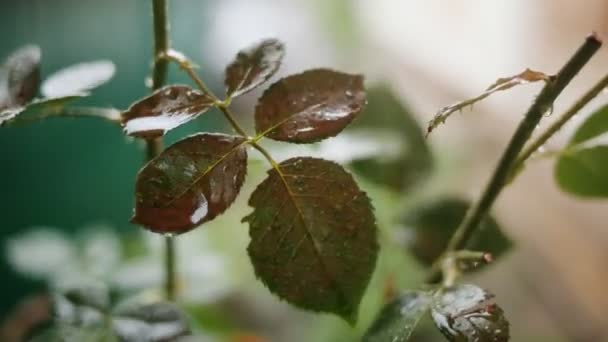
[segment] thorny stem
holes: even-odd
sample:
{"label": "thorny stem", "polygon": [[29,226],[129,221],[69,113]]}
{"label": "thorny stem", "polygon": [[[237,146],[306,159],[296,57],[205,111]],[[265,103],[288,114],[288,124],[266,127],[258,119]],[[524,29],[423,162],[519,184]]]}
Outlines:
{"label": "thorny stem", "polygon": [[442,261],[450,253],[465,247],[473,234],[478,228],[480,223],[487,214],[507,181],[513,166],[520,152],[546,111],[552,106],[555,100],[575,76],[599,49],[602,43],[596,33],[589,35],[582,45],[558,73],[555,77],[550,79],[543,88],[514,133],[495,170],[493,175],[478,201],[469,208],[466,215],[449,242],[446,252],[435,264],[427,281],[433,284],[441,279],[442,275],[441,271]]}
{"label": "thorny stem", "polygon": [[[154,64],[152,74],[152,86],[153,90],[161,88],[166,82],[168,70],[168,60],[155,57],[164,54],[169,50],[169,25],[167,13],[168,11],[168,5],[167,0],[153,0],[152,4],[153,8],[154,42]],[[176,294],[176,282],[175,253],[174,238],[171,236],[165,236],[165,286],[166,296],[168,300],[175,300]],[[159,155],[162,151],[162,138],[147,140],[147,159],[150,160]]]}

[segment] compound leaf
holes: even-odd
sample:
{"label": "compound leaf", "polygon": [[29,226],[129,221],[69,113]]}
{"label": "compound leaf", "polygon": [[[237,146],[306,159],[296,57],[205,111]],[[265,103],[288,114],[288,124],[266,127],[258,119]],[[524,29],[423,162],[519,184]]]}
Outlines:
{"label": "compound leaf", "polygon": [[265,82],[276,73],[282,61],[285,52],[283,43],[275,39],[266,39],[241,51],[237,54],[236,59],[227,66],[225,73],[225,83],[227,96],[234,97],[247,93]]}
{"label": "compound leaf", "polygon": [[211,220],[223,212],[232,204],[240,190],[245,177],[247,155],[243,138],[221,134],[201,133],[186,138],[174,144],[144,166],[137,176],[135,213],[132,222],[142,225],[152,231],[162,233],[183,233],[204,222]]}
{"label": "compound leaf", "polygon": [[367,101],[363,85],[363,77],[359,75],[351,75],[326,69],[314,69],[282,79],[272,85],[267,89],[259,100],[255,110],[255,120],[256,132],[275,140],[299,143],[310,143],[334,136],[344,129],[357,115],[362,109]]}
{"label": "compound leaf", "polygon": [[52,74],[42,83],[41,90],[42,94],[47,97],[62,97],[80,94],[85,94],[90,90],[95,88],[105,83],[111,79],[115,72],[115,65],[109,60],[94,61],[76,64],[60,70]]}
{"label": "compound leaf", "polygon": [[376,224],[369,198],[358,187],[352,177],[338,164],[320,159],[299,157],[284,161],[268,172],[268,177],[257,187],[248,202],[255,210],[242,220],[249,223],[251,240],[248,250],[256,274],[273,293],[293,304],[304,309],[335,313],[353,324],[356,318],[359,303],[374,269],[378,250]]}

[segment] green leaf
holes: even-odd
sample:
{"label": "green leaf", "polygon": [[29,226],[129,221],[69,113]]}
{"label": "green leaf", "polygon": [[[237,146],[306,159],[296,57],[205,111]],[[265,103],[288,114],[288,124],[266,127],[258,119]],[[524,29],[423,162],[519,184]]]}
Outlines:
{"label": "green leaf", "polygon": [[207,95],[199,91],[184,85],[173,85],[160,88],[152,94],[138,101],[130,106],[126,111],[122,113],[124,131],[128,135],[148,139],[156,138],[163,135],[168,131],[194,119],[214,105],[214,99]]}
{"label": "green leaf", "polygon": [[112,322],[115,333],[119,336],[122,341],[175,341],[177,338],[188,335],[190,331],[188,318],[174,304],[165,302],[146,304],[134,301],[118,306],[113,313]]}
{"label": "green leaf", "polygon": [[[421,128],[412,115],[409,109],[405,107],[391,89],[385,85],[379,85],[368,90],[368,104],[347,132],[357,132],[386,137],[397,137],[390,145],[384,146],[383,151],[375,154],[375,156],[355,160],[350,164],[357,173],[378,184],[383,185],[400,192],[420,183],[429,176],[433,165],[433,159]],[[394,155],[390,155],[386,152],[396,147],[400,147]]]}
{"label": "green leaf", "polygon": [[63,97],[72,95],[85,94],[90,90],[95,88],[109,81],[113,76],[115,72],[115,66],[111,61],[107,60],[94,61],[76,64],[60,70],[52,74],[42,83],[41,90],[42,94],[47,97]]}
{"label": "green leaf", "polygon": [[427,313],[431,304],[432,295],[427,292],[414,291],[407,292],[385,306],[365,335],[363,339],[364,342],[407,342],[423,315]]}
{"label": "green leaf", "polygon": [[[404,234],[406,247],[421,263],[430,266],[445,250],[451,237],[464,217],[470,204],[466,201],[454,198],[443,198],[420,206],[409,211],[400,221],[405,230]],[[470,240],[465,249],[490,253],[493,257],[497,258],[504,254],[512,247],[512,243],[508,237],[504,235],[497,222],[491,217],[486,217],[481,223],[480,228]]]}
{"label": "green leaf", "polygon": [[275,39],[266,39],[241,51],[237,54],[236,59],[227,66],[225,73],[225,83],[227,96],[234,97],[244,94],[254,89],[265,82],[276,73],[279,68],[285,53],[283,44]]}
{"label": "green leaf", "polygon": [[29,340],[29,342],[119,342],[119,340],[111,329],[107,327],[82,327],[63,324],[58,324],[58,325],[46,330],[45,332]]}
{"label": "green leaf", "polygon": [[561,152],[555,167],[555,179],[562,190],[578,196],[587,197],[603,198],[608,197],[608,142],[606,138],[608,133],[608,106],[604,106],[590,116],[577,130],[566,148]]}
{"label": "green leaf", "polygon": [[[43,119],[49,117],[65,115],[66,105],[87,95],[82,94],[55,98],[35,99],[25,106],[8,109],[0,112],[0,126],[26,123]],[[98,111],[95,116],[99,116],[112,121],[117,121],[119,118],[119,114],[116,110],[108,108],[108,109]]]}
{"label": "green leaf", "polygon": [[255,110],[255,120],[256,132],[275,140],[299,143],[310,143],[334,136],[344,129],[357,115],[362,109],[367,101],[363,85],[363,77],[359,75],[351,75],[326,69],[313,69],[300,74],[290,76],[275,83],[267,89],[259,100]]}
{"label": "green leaf", "polygon": [[249,223],[251,240],[248,250],[256,274],[270,290],[281,298],[303,309],[335,313],[351,323],[355,322],[360,301],[374,270],[378,250],[376,225],[372,207],[366,194],[358,188],[352,177],[340,165],[321,159],[297,157],[284,161],[268,172],[268,176],[256,189],[248,202],[255,210],[242,220]]}
{"label": "green leaf", "polygon": [[436,325],[449,341],[465,342],[470,341],[492,341],[501,342],[509,340],[509,325],[501,308],[496,304],[489,301],[495,296],[478,287],[473,285],[459,285],[436,293],[432,304],[431,313]]}
{"label": "green leaf", "polygon": [[40,68],[41,52],[39,47],[34,45],[26,45],[13,52],[6,60],[3,67],[5,71],[0,79],[0,89],[7,89],[5,90],[0,90],[0,109],[20,106],[28,102],[36,96],[40,81]]}
{"label": "green leaf", "polygon": [[152,231],[162,233],[182,233],[188,231],[202,223],[211,220],[223,212],[232,204],[239,192],[245,178],[247,163],[246,142],[243,138],[221,134],[201,133],[186,138],[174,144],[144,166],[137,176],[135,213],[132,222],[142,225]]}

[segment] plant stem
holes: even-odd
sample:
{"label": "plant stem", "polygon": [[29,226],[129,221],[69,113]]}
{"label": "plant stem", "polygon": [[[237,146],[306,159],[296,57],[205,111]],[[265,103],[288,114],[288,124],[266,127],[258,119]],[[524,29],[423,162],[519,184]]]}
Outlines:
{"label": "plant stem", "polygon": [[[160,89],[166,82],[168,70],[168,61],[157,56],[164,55],[169,49],[169,38],[168,5],[167,0],[152,0],[153,12],[154,40],[154,63],[152,75],[152,90]],[[174,300],[176,296],[176,280],[175,257],[175,249],[173,236],[167,235],[165,238],[165,286],[166,296],[168,300]],[[162,138],[146,140],[147,146],[147,159],[150,160],[159,155],[162,151]]]}
{"label": "plant stem", "polygon": [[[500,160],[490,180],[478,201],[469,208],[465,217],[450,240],[446,251],[446,255],[456,250],[464,248],[473,234],[478,228],[481,221],[487,214],[506,183],[514,163],[523,147],[540,121],[542,117],[552,106],[555,100],[574,77],[600,48],[601,42],[596,35],[592,33],[555,77],[548,81],[518,126]],[[441,278],[440,261],[438,261],[439,267],[434,267],[428,281],[437,283]]]}
{"label": "plant stem", "polygon": [[228,120],[235,131],[242,136],[248,138],[247,134],[244,130],[238,123],[230,110],[224,103],[219,103],[218,107],[222,112],[227,120]]}

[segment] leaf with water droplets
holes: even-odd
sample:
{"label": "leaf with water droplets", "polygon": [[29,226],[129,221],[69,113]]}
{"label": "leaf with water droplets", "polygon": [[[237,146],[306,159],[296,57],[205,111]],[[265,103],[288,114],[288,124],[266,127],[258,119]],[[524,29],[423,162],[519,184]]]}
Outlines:
{"label": "leaf with water droplets", "polygon": [[268,172],[268,177],[256,188],[248,202],[255,210],[242,220],[249,223],[251,240],[248,251],[256,274],[273,293],[292,304],[304,309],[335,313],[353,324],[356,319],[359,303],[373,272],[378,251],[376,223],[370,201],[366,194],[360,190],[350,174],[334,162],[313,158],[298,157],[284,161]]}
{"label": "leaf with water droplets", "polygon": [[443,124],[453,113],[474,105],[474,104],[499,91],[504,91],[516,86],[531,83],[542,81],[548,81],[551,77],[543,73],[529,69],[527,69],[516,75],[499,79],[491,85],[482,93],[476,97],[459,102],[442,108],[437,112],[433,119],[429,122],[426,135],[428,136],[431,132],[441,124]]}
{"label": "leaf with water droplets", "polygon": [[495,296],[476,286],[463,284],[455,286],[436,293],[431,306],[431,313],[436,325],[448,340],[460,342],[473,341],[488,341],[503,342],[509,340],[509,324],[505,317],[502,309],[490,300]]}
{"label": "leaf with water droplets", "polygon": [[144,166],[137,176],[135,213],[132,222],[142,225],[152,231],[160,233],[184,233],[224,212],[233,202],[239,192],[245,178],[247,156],[244,138],[221,134],[201,133],[186,138],[174,144]]}
{"label": "leaf with water droplets", "polygon": [[168,131],[194,119],[214,105],[214,99],[203,93],[184,85],[174,85],[164,87],[131,105],[129,109],[122,113],[122,121],[126,135],[149,139],[159,137],[163,135]]}
{"label": "leaf with water droplets", "polygon": [[41,52],[39,47],[34,45],[28,45],[20,48],[13,52],[4,62],[3,69],[0,73],[0,109],[17,107],[25,104],[35,97],[38,91],[40,80],[40,66]]}
{"label": "leaf with water droplets", "polygon": [[276,73],[280,65],[284,55],[284,47],[282,43],[275,39],[266,39],[239,52],[233,62],[227,66],[225,73],[225,83],[227,96],[234,97],[247,93],[265,82]]}
{"label": "leaf with water droplets", "polygon": [[42,83],[41,90],[42,94],[47,97],[61,97],[80,94],[85,94],[90,90],[95,88],[109,81],[113,76],[115,72],[115,66],[110,60],[99,60],[97,61],[85,62],[69,66],[56,72],[51,75]]}
{"label": "leaf with water droplets", "polygon": [[376,319],[363,338],[363,342],[404,342],[408,341],[423,315],[427,313],[431,304],[432,295],[430,293],[418,291],[407,292],[385,306],[378,315]]}
{"label": "leaf with water droplets", "polygon": [[118,306],[113,312],[112,317],[112,325],[117,336],[119,336],[121,341],[175,341],[180,337],[189,335],[190,331],[188,319],[174,304],[166,302],[154,303],[145,304],[135,301],[131,301]]}
{"label": "leaf with water droplets", "polygon": [[[403,240],[408,250],[423,264],[429,266],[444,252],[450,239],[465,215],[470,203],[464,200],[455,198],[443,198],[414,208],[408,211],[400,221],[403,231]],[[494,258],[498,258],[509,250],[512,246],[512,242],[502,231],[496,220],[489,215],[481,223],[479,228],[469,241],[465,249],[490,253]],[[467,267],[467,271],[476,269]]]}
{"label": "leaf with water droplets", "polygon": [[255,120],[256,132],[275,140],[299,143],[310,143],[334,136],[344,129],[357,115],[363,108],[366,102],[366,97],[363,85],[363,77],[359,75],[351,75],[326,69],[313,69],[300,74],[290,76],[275,83],[267,89],[259,100],[255,110]]}
{"label": "leaf with water droplets", "polygon": [[578,196],[596,198],[603,198],[608,197],[608,156],[608,106],[603,106],[589,117],[577,130],[565,149],[560,152],[555,168],[555,179],[562,190]]}

